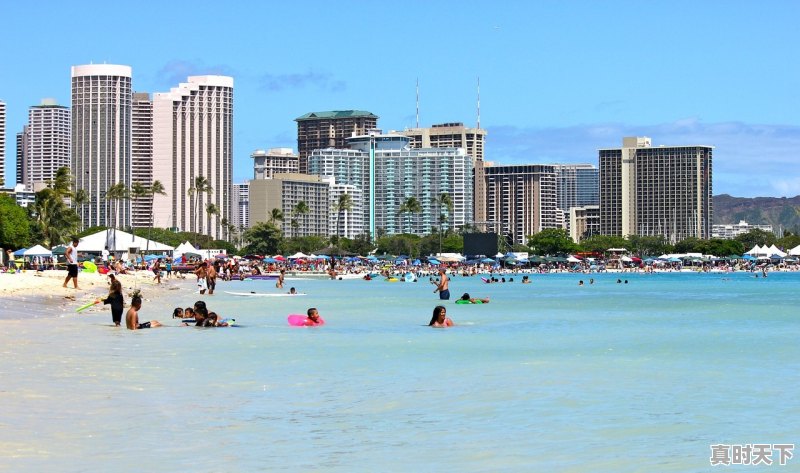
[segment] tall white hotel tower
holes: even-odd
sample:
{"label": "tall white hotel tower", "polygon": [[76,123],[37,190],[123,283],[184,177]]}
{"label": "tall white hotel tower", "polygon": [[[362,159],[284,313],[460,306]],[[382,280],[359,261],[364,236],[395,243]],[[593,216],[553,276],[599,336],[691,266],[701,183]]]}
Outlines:
{"label": "tall white hotel tower", "polygon": [[[153,176],[162,182],[168,195],[154,195],[154,226],[173,228],[183,231],[193,231],[222,239],[223,232],[220,223],[222,219],[231,220],[233,134],[233,77],[208,75],[188,77],[187,81],[165,93],[155,93],[153,99]],[[205,177],[212,192],[189,193],[197,177]],[[207,207],[211,202],[220,210],[216,215],[208,214]]]}
{"label": "tall white hotel tower", "polygon": [[75,66],[71,67],[72,87],[72,173],[75,179],[75,190],[86,190],[89,201],[78,209],[84,227],[109,226],[126,227],[130,225],[130,201],[124,199],[118,203],[119,214],[111,211],[116,204],[105,199],[106,192],[113,185],[122,183],[129,189],[131,182],[131,84],[132,70],[130,66],[101,64]]}

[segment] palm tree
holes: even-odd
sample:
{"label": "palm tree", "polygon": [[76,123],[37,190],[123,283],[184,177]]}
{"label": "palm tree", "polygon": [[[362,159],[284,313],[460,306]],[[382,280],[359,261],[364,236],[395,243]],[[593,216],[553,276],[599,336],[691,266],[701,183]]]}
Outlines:
{"label": "palm tree", "polygon": [[[120,200],[121,201],[128,198],[128,190],[124,183],[118,183],[109,187],[104,198],[109,202],[111,212],[109,212],[112,216],[110,220],[107,217],[107,221],[110,221],[112,227],[114,231],[114,240],[116,236],[116,231]],[[107,242],[108,240],[108,231],[107,233]]]}
{"label": "palm tree", "polygon": [[297,216],[301,216],[306,214],[310,212],[310,207],[302,200],[297,202],[297,204],[293,207],[292,212],[293,217],[292,220],[292,226],[295,230],[295,238],[297,235],[296,229],[300,226],[297,220]]}
{"label": "palm tree", "polygon": [[[220,214],[220,210],[218,206],[216,204],[212,203],[208,203],[206,206],[206,212],[208,216],[207,218],[208,220],[208,225],[207,225],[210,231],[212,215],[213,216],[218,215]],[[210,235],[213,236],[215,235]]]}
{"label": "palm tree", "polygon": [[69,168],[65,166],[58,169],[53,179],[48,182],[48,187],[54,190],[57,196],[64,198],[69,198],[73,196],[72,186],[73,184],[73,180]]}
{"label": "palm tree", "polygon": [[42,244],[47,247],[63,242],[77,231],[80,221],[75,211],[64,204],[63,197],[60,193],[51,187],[36,193],[36,198],[31,210],[31,217],[41,233]]}
{"label": "palm tree", "polygon": [[270,215],[268,222],[269,223],[275,225],[276,225],[276,222],[280,222],[284,221],[285,217],[283,212],[279,209],[277,208],[273,208]]}
{"label": "palm tree", "polygon": [[197,226],[191,230],[197,233],[200,233],[200,224],[201,220],[198,212],[198,208],[200,201],[200,194],[205,193],[207,194],[213,192],[213,188],[210,185],[208,179],[201,175],[194,177],[193,185],[188,190],[189,196],[193,198],[193,203],[192,224],[197,223]]}
{"label": "palm tree", "polygon": [[434,204],[439,210],[439,254],[442,250],[442,236],[444,225],[448,222],[448,218],[453,209],[453,203],[452,199],[448,193],[442,193],[438,198],[434,198]]}
{"label": "palm tree", "polygon": [[[402,202],[402,203],[399,209],[399,214],[418,214],[422,212],[422,208],[421,204],[417,198],[412,195]],[[411,226],[410,217],[407,228]],[[409,231],[408,233],[413,233]]]}
{"label": "palm tree", "polygon": [[231,226],[227,218],[222,218],[220,221],[220,225],[223,230],[223,239],[226,241],[230,241],[230,228]]}
{"label": "palm tree", "polygon": [[79,217],[80,223],[79,225],[82,230],[83,222],[80,218],[81,213],[80,211],[85,204],[89,202],[89,196],[87,192],[83,189],[78,189],[75,193],[71,201],[73,208],[77,213]]}
{"label": "palm tree", "polygon": [[148,235],[146,247],[146,252],[150,251],[149,250],[149,245],[154,224],[154,197],[156,194],[161,195],[166,195],[165,188],[162,183],[158,180],[154,180],[150,186],[148,190],[148,194],[150,198],[150,212],[148,226]]}
{"label": "palm tree", "polygon": [[[352,210],[353,205],[352,196],[348,193],[340,194],[337,202],[334,207],[334,209],[337,213],[336,228],[336,235],[338,236],[341,214],[343,212],[347,212]],[[345,227],[345,231],[343,232],[343,236],[347,238],[347,232]]]}
{"label": "palm tree", "polygon": [[[145,198],[149,196],[150,188],[138,182],[134,182],[131,186],[130,191],[130,197],[133,201],[137,203],[141,201]],[[135,228],[134,225],[133,218],[131,218],[131,227]],[[135,234],[136,233],[132,232],[134,241],[135,241]]]}

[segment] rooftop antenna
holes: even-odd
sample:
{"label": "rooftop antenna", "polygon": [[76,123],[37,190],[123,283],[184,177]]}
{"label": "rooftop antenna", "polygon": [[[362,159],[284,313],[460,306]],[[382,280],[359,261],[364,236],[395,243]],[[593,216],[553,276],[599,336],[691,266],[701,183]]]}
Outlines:
{"label": "rooftop antenna", "polygon": [[481,128],[480,123],[480,79],[478,75],[477,82],[477,128],[479,129]]}
{"label": "rooftop antenna", "polygon": [[416,82],[416,128],[419,128],[419,81],[417,77]]}

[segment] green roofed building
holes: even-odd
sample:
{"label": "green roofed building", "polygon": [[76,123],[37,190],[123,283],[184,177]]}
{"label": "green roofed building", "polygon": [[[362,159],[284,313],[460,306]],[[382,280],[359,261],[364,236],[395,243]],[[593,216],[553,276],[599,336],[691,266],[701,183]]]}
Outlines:
{"label": "green roofed building", "polygon": [[298,125],[298,143],[299,165],[300,173],[308,173],[308,157],[313,150],[331,148],[343,149],[347,147],[346,139],[353,136],[366,135],[369,131],[377,128],[378,116],[366,111],[354,110],[340,110],[336,111],[312,112],[303,115],[295,119]]}

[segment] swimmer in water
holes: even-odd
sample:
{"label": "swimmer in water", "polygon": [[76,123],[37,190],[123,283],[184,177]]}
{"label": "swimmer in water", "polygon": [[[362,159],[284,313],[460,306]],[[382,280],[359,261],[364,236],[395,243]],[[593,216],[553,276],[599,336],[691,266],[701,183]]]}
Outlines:
{"label": "swimmer in water", "polygon": [[309,308],[307,311],[307,318],[305,324],[306,326],[310,326],[321,325],[325,323],[323,319],[321,318],[317,309],[315,308]]}
{"label": "swimmer in water", "polygon": [[464,293],[459,300],[464,301],[468,301],[473,304],[477,303],[481,303],[486,304],[490,302],[489,298],[471,298],[469,294],[470,293]]}
{"label": "swimmer in water", "polygon": [[440,305],[435,307],[433,314],[428,326],[435,327],[452,327],[454,324],[452,320],[446,316],[446,308]]}
{"label": "swimmer in water", "polygon": [[142,300],[140,295],[137,293],[132,297],[131,306],[126,315],[126,327],[130,330],[137,330],[149,328],[160,327],[161,325],[158,321],[154,320],[148,322],[138,323],[138,312],[141,308],[142,304]]}

